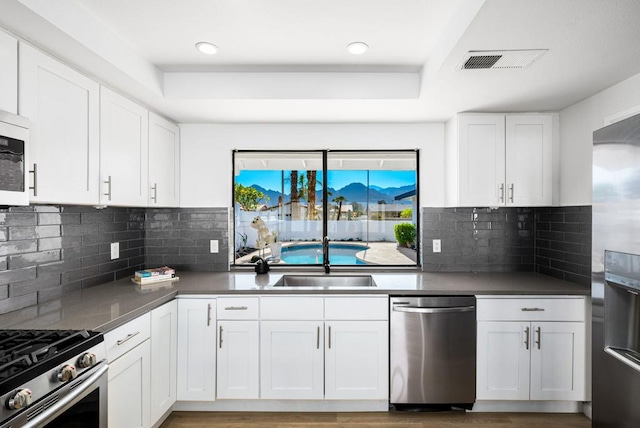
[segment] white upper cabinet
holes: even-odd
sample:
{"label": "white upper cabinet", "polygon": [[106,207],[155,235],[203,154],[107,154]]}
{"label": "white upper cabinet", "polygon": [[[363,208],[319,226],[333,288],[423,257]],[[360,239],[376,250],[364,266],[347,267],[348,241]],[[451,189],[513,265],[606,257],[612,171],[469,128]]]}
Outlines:
{"label": "white upper cabinet", "polygon": [[148,195],[148,138],[149,126],[148,119],[149,115],[146,109],[105,87],[101,87],[100,116],[100,172],[101,182],[100,203],[104,205],[131,206],[146,206]]}
{"label": "white upper cabinet", "polygon": [[504,206],[544,206],[552,204],[553,176],[553,114],[516,114],[512,115],[494,114],[461,114],[447,124],[446,160],[447,168],[446,198],[448,206],[468,206],[472,207],[485,206],[495,207]]}
{"label": "white upper cabinet", "polygon": [[17,39],[1,31],[0,32],[0,64],[3,64],[0,68],[0,109],[14,114],[18,114],[17,104],[18,100],[17,96],[18,90],[18,43]]}
{"label": "white upper cabinet", "polygon": [[151,112],[149,112],[149,192],[148,205],[154,207],[179,207],[180,143],[179,127],[174,124]]}
{"label": "white upper cabinet", "polygon": [[95,205],[99,203],[99,85],[89,78],[26,44],[19,43],[19,114],[30,119],[30,151],[31,167],[35,171],[32,184],[35,188],[30,197],[31,202],[44,203],[61,203]]}
{"label": "white upper cabinet", "polygon": [[507,205],[520,206],[544,206],[552,204],[552,134],[552,115],[515,115],[506,117],[506,150],[505,201]]}

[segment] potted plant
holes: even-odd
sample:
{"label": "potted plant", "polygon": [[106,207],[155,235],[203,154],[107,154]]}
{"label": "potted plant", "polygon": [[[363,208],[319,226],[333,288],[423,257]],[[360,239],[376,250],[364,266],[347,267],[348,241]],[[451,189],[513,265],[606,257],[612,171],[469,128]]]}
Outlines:
{"label": "potted plant", "polygon": [[400,246],[405,246],[411,248],[416,238],[416,226],[412,223],[399,223],[394,226],[394,232],[396,240]]}

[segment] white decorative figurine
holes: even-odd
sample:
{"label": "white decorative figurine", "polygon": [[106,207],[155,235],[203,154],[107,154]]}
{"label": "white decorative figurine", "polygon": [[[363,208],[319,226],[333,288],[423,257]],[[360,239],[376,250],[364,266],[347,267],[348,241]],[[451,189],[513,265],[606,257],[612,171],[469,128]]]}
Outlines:
{"label": "white decorative figurine", "polygon": [[251,227],[257,230],[257,235],[256,248],[260,249],[264,249],[270,244],[274,242],[274,237],[272,233],[270,233],[264,221],[260,216],[256,216],[251,223]]}

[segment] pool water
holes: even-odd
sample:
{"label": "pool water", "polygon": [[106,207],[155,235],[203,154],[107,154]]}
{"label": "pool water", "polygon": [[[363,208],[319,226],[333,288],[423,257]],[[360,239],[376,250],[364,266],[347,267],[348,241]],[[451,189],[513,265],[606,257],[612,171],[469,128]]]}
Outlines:
{"label": "pool water", "polygon": [[[289,264],[323,264],[322,244],[301,244],[281,248],[281,260]],[[364,265],[366,263],[356,258],[355,254],[370,247],[363,245],[329,244],[329,260],[332,265]]]}

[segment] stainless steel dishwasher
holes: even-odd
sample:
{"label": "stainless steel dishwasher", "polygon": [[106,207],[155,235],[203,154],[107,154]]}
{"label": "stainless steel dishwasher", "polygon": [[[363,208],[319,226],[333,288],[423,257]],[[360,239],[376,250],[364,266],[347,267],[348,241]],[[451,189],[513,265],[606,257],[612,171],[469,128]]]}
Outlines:
{"label": "stainless steel dishwasher", "polygon": [[471,409],[475,401],[476,383],[476,298],[471,296],[396,297],[392,296],[390,300],[390,401],[398,410],[437,407],[454,407]]}

